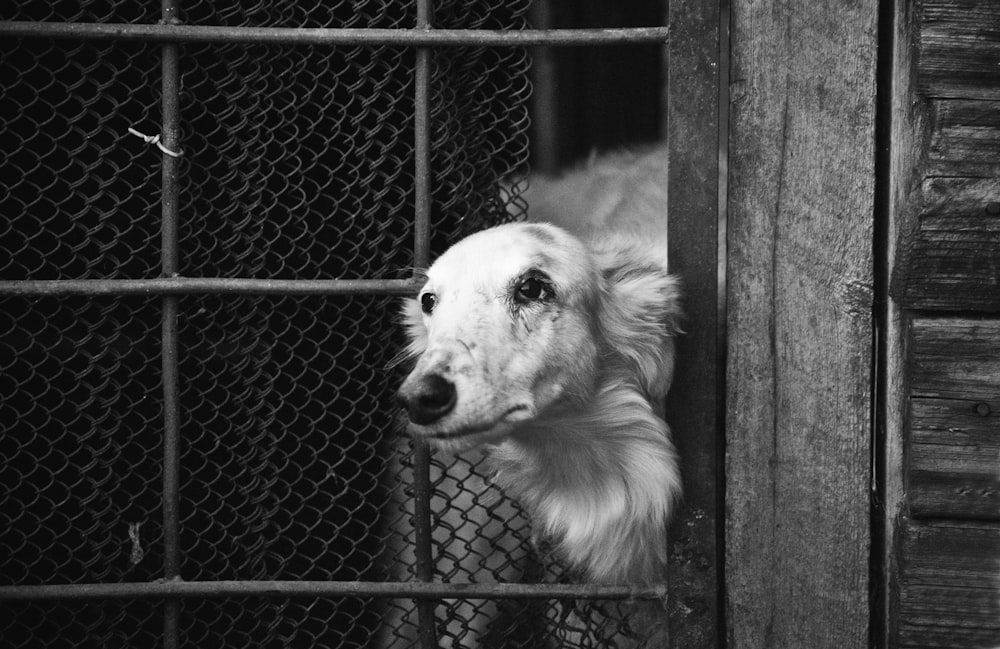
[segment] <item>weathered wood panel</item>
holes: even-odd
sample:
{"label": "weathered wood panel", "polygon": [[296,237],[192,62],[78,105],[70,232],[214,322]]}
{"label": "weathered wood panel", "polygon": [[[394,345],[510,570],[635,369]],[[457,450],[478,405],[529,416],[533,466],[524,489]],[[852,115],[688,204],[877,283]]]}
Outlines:
{"label": "weathered wood panel", "polygon": [[995,102],[968,100],[941,100],[931,103],[931,137],[928,149],[928,165],[924,176],[965,177],[989,178],[1000,176],[1000,110]]}
{"label": "weathered wood panel", "polygon": [[[963,97],[959,99],[941,99],[928,102],[927,145],[922,164],[914,170],[923,178],[922,199],[926,206],[920,215],[919,224],[908,229],[899,243],[899,261],[894,272],[892,294],[904,307],[926,309],[1000,311],[1000,123],[1000,103],[976,99],[1000,99],[1000,9],[990,0],[925,0],[921,10],[920,54],[917,62],[918,92],[924,96]],[[976,93],[969,90],[975,87],[993,88]]]}
{"label": "weathered wood panel", "polygon": [[911,403],[910,445],[907,478],[911,512],[918,517],[965,518],[1000,520],[1000,383],[999,379],[993,385],[994,398],[989,400],[969,399],[913,399]]}
{"label": "weathered wood panel", "polygon": [[970,523],[946,522],[925,523],[905,521],[901,529],[902,553],[898,617],[895,621],[897,628],[897,647],[904,649],[959,648],[992,648],[1000,644],[1000,527]]}
{"label": "weathered wood panel", "polygon": [[[923,203],[919,218],[900,243],[899,263],[895,272],[892,291],[894,297],[904,306],[912,308],[993,311],[1000,311],[1000,177],[988,175],[1000,172],[1000,105],[987,102],[966,102],[964,106],[952,103],[935,111],[934,134],[931,140],[930,173],[942,175],[927,177],[920,187],[920,198]],[[955,116],[968,113],[981,116],[986,107],[993,107],[989,118]],[[987,177],[957,177],[953,174],[977,175],[986,173]]]}
{"label": "weathered wood panel", "polygon": [[923,224],[902,242],[901,261],[895,273],[891,294],[905,307],[919,309],[962,310],[988,312],[1000,312],[1000,220],[991,223],[982,219],[955,219]]}
{"label": "weathered wood panel", "polygon": [[991,402],[999,396],[996,387],[1000,377],[1000,320],[978,320],[950,317],[946,318],[915,318],[911,324],[910,391],[912,397],[958,399]]}
{"label": "weathered wood panel", "polygon": [[737,0],[732,3],[728,273],[728,330],[726,492],[727,645],[733,649],[836,648],[868,646],[869,478],[874,95],[876,1],[811,3]]}
{"label": "weathered wood panel", "polygon": [[[899,243],[899,261],[894,272],[892,294],[905,307],[921,309],[1000,311],[1000,132],[1000,104],[990,100],[944,99],[928,102],[927,143],[923,164],[915,170],[924,179],[916,205],[923,201],[918,224],[908,229]],[[938,82],[955,78],[963,88],[972,77],[980,83],[1000,85],[1000,9],[992,2],[931,0],[923,4],[918,75],[921,80],[920,93],[943,94],[928,86],[929,70],[936,70]],[[978,53],[965,58],[984,56],[993,68],[970,73],[968,79],[951,68],[963,65],[964,58],[946,67],[943,50]]]}
{"label": "weathered wood panel", "polygon": [[[903,466],[905,508],[920,521],[897,516],[899,509],[888,509],[887,528],[893,539],[888,557],[890,647],[1000,647],[1000,528],[995,523],[955,521],[960,518],[997,520],[1000,473],[1000,431],[995,420],[1000,403],[1000,329],[997,322],[970,319],[915,317],[909,314],[906,331],[888,352],[906,356],[902,378],[889,374],[888,383],[906,396],[906,417],[893,417],[893,403],[888,403],[889,440],[903,439],[905,460],[888,449],[887,474]],[[1000,157],[1000,103],[1000,85],[1000,7],[992,0],[895,0],[895,24],[898,28],[893,71],[891,225],[897,252],[891,288],[895,307],[973,312],[1000,311]],[[898,333],[889,331],[890,345]]]}
{"label": "weathered wood panel", "polygon": [[[936,177],[926,179],[922,186],[923,209],[921,214],[922,228],[928,230],[951,228],[956,223],[983,230],[1000,230],[1000,177],[980,178]],[[1000,110],[1000,104],[996,107]]]}
{"label": "weathered wood panel", "polygon": [[918,92],[927,97],[1000,99],[1000,16],[994,0],[924,0],[921,15],[920,52],[918,62]]}
{"label": "weathered wood panel", "polygon": [[671,646],[678,648],[711,648],[721,646],[718,577],[718,538],[721,525],[719,459],[721,453],[719,376],[722,371],[718,350],[719,313],[718,252],[719,162],[717,148],[711,144],[719,138],[719,4],[700,0],[672,0],[664,6],[674,34],[666,50],[665,133],[669,143],[668,196],[669,228],[668,247],[670,268],[681,275],[684,286],[685,336],[679,337],[675,373],[678,378],[668,396],[667,413],[681,457],[684,497],[681,512],[671,529],[669,557],[670,579],[669,605]]}
{"label": "weathered wood panel", "polygon": [[[882,363],[879,368],[884,383],[875,387],[882,390],[881,411],[874,414],[882,419],[883,447],[874,449],[874,474],[878,496],[872,505],[884,507],[882,521],[873,518],[873,536],[881,545],[873,554],[873,575],[884,574],[884,582],[875,584],[876,593],[881,589],[885,596],[873,598],[879,606],[872,612],[876,627],[873,631],[872,646],[894,647],[889,638],[894,631],[890,622],[896,615],[900,557],[897,541],[897,526],[906,507],[904,456],[909,397],[905,374],[908,331],[906,316],[897,300],[883,300],[876,304],[884,308]],[[886,225],[884,245],[888,264],[881,279],[887,287],[893,272],[902,264],[899,233],[911,231],[915,226],[920,193],[914,189],[920,181],[914,172],[914,161],[921,159],[925,139],[923,126],[926,115],[922,102],[914,101],[916,77],[913,73],[917,52],[914,43],[918,28],[918,17],[911,0],[893,0],[894,19],[879,21],[885,30],[892,28],[891,66],[884,66],[879,81],[884,91],[889,89],[889,116],[888,133],[883,131],[878,146],[882,164],[888,163],[889,181],[876,187],[884,193],[878,206],[879,220]]]}
{"label": "weathered wood panel", "polygon": [[971,518],[1000,520],[1000,348],[1000,321],[951,318],[915,318],[911,325],[908,370],[910,377],[910,429],[907,471],[908,494],[913,515],[926,517]]}

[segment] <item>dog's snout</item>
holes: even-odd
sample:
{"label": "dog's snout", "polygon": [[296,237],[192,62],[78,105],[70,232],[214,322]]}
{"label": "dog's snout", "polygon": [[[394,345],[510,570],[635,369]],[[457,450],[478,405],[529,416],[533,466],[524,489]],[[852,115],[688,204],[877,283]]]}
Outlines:
{"label": "dog's snout", "polygon": [[429,374],[419,378],[413,382],[407,381],[397,394],[400,402],[407,411],[411,422],[421,425],[431,424],[451,412],[455,405],[457,398],[455,387],[452,382],[437,374]]}

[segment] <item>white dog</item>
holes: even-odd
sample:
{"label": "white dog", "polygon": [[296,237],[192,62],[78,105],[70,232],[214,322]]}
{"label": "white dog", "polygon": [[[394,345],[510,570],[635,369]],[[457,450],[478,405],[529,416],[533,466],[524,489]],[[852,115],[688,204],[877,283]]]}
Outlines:
{"label": "white dog", "polygon": [[416,298],[406,302],[404,317],[410,340],[407,352],[416,362],[397,394],[409,417],[409,432],[448,452],[485,447],[494,483],[528,510],[535,532],[549,540],[563,559],[592,582],[639,584],[661,583],[665,576],[667,522],[681,491],[677,459],[659,406],[670,384],[673,366],[673,337],[679,329],[678,284],[667,272],[665,150],[657,148],[643,153],[626,153],[595,160],[558,180],[536,180],[527,196],[532,223],[506,224],[469,236],[446,251],[427,271],[427,281]]}

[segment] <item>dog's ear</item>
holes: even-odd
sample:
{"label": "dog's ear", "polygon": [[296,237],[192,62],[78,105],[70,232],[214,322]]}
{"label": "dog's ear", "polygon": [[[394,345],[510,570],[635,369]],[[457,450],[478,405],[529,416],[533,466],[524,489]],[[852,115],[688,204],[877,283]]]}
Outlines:
{"label": "dog's ear", "polygon": [[621,249],[599,255],[606,288],[600,311],[600,325],[610,350],[620,356],[634,374],[641,388],[651,400],[665,396],[671,382],[674,360],[674,336],[680,332],[680,290],[678,280],[667,272],[665,265],[641,247]]}
{"label": "dog's ear", "polygon": [[418,301],[412,298],[405,298],[401,304],[400,316],[403,327],[407,335],[407,343],[403,349],[389,361],[388,367],[392,368],[423,353],[427,347],[427,331],[423,321],[422,311]]}

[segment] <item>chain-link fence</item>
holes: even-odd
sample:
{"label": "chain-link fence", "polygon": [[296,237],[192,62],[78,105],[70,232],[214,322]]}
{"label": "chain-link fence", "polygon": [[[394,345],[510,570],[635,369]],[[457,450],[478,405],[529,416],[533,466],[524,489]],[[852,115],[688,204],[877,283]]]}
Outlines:
{"label": "chain-link fence", "polygon": [[489,486],[472,460],[410,453],[394,421],[392,359],[399,345],[395,299],[416,289],[412,270],[461,235],[523,212],[516,188],[505,205],[498,182],[526,171],[528,51],[509,40],[524,30],[528,0],[443,0],[427,3],[361,1],[333,3],[286,0],[266,3],[168,2],[9,3],[0,12],[0,256],[0,646],[234,646],[406,647],[437,640],[442,646],[612,646],[632,635],[614,603],[587,604],[594,592],[494,590],[469,598],[448,590],[448,583],[559,582],[559,573],[531,543],[523,516]]}

